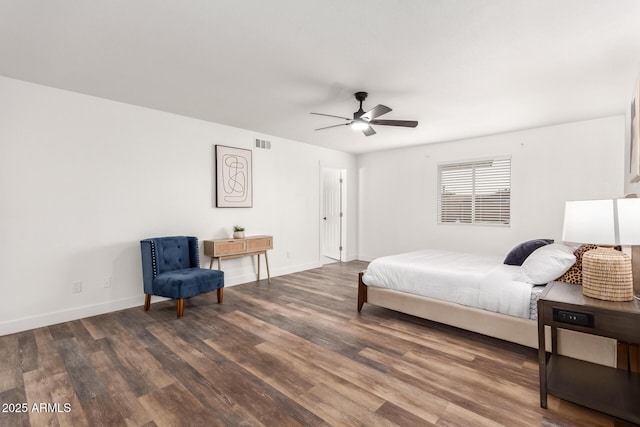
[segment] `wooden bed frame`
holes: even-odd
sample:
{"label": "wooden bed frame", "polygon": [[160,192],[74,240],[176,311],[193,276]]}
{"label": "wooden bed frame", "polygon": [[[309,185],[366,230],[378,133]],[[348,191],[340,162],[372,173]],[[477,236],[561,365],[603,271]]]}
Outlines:
{"label": "wooden bed frame", "polygon": [[[440,300],[381,287],[366,285],[363,280],[364,271],[359,273],[358,282],[358,290],[357,309],[359,314],[366,303],[452,326],[537,349],[538,345],[537,321],[511,316]],[[558,352],[564,355],[605,365],[615,367],[617,358],[617,344],[616,340],[565,330],[558,330]],[[550,340],[545,347],[550,348]],[[550,333],[545,334],[549,339]]]}

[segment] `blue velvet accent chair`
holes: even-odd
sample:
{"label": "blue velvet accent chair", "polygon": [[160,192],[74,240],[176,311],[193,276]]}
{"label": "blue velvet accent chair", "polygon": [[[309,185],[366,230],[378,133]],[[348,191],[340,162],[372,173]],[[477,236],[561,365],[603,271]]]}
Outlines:
{"label": "blue velvet accent chair", "polygon": [[141,249],[143,281],[145,300],[144,310],[148,311],[150,307],[151,296],[155,295],[175,299],[177,303],[177,318],[183,317],[184,311],[184,299],[217,289],[218,304],[222,303],[223,299],[224,275],[223,271],[200,268],[198,242],[197,237],[181,236],[146,238],[140,241]]}

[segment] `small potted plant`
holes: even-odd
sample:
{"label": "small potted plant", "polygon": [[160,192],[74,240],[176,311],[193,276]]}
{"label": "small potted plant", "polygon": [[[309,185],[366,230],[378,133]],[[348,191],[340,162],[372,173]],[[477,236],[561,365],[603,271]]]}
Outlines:
{"label": "small potted plant", "polygon": [[234,233],[233,234],[233,238],[236,239],[243,239],[245,236],[244,232],[245,228],[241,226],[235,225],[233,228]]}

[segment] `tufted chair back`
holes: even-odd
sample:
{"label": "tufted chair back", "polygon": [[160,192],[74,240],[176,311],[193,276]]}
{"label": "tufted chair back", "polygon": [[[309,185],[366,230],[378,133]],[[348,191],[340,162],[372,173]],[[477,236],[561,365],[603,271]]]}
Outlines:
{"label": "tufted chair back", "polygon": [[186,236],[171,236],[169,237],[161,237],[146,239],[141,241],[141,246],[143,266],[143,280],[145,293],[152,294],[152,281],[160,274],[172,271],[199,267],[199,260],[198,241],[196,237]]}
{"label": "tufted chair back", "polygon": [[161,274],[165,272],[195,267],[197,266],[192,264],[189,248],[189,237],[183,236],[178,236],[174,237],[169,237],[158,239],[153,239],[151,244],[155,246],[157,269],[157,274]]}

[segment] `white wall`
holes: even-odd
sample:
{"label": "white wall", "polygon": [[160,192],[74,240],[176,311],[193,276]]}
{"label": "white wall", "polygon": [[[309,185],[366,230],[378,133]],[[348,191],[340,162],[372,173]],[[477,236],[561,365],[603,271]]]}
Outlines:
{"label": "white wall", "polygon": [[[348,259],[356,257],[356,160],[354,156],[301,143],[152,110],[0,77],[0,286],[4,300],[0,316],[0,335],[122,308],[141,305],[143,301],[139,240],[148,237],[178,234],[194,235],[201,239],[230,237],[234,224],[245,225],[247,234],[273,234],[274,248],[269,255],[272,276],[320,266],[319,240],[320,164],[346,168],[354,188],[349,204]],[[251,149],[255,136],[272,141],[272,150],[253,149],[254,207],[249,209],[214,208],[214,145],[219,144]],[[252,258],[223,261],[227,286],[256,279]],[[83,293],[71,293],[74,281],[82,281]],[[111,280],[111,288],[102,287],[106,278]],[[209,258],[201,256],[202,265],[208,266]]]}
{"label": "white wall", "polygon": [[[359,155],[359,247],[361,260],[370,260],[378,256],[424,248],[436,248],[490,254],[504,254],[517,243],[532,238],[561,238],[564,204],[565,200],[574,200],[623,196],[624,187],[620,176],[624,166],[624,116],[573,123],[465,140]],[[437,163],[504,155],[512,156],[512,222],[511,227],[437,224]]]}

